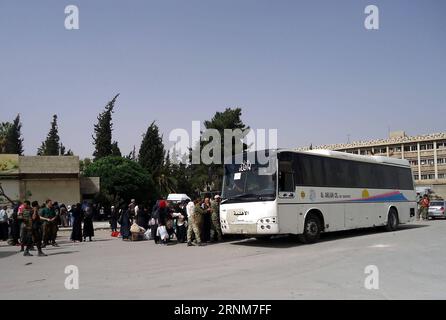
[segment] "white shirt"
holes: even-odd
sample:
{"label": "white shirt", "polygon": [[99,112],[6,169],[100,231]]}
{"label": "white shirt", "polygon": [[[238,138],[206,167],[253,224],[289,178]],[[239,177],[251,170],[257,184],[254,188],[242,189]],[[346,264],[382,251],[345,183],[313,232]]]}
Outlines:
{"label": "white shirt", "polygon": [[2,209],[0,211],[0,222],[6,222],[8,218],[8,216],[6,210]]}
{"label": "white shirt", "polygon": [[186,209],[186,210],[188,217],[190,217],[194,214],[195,205],[193,201],[191,201],[187,204]]}

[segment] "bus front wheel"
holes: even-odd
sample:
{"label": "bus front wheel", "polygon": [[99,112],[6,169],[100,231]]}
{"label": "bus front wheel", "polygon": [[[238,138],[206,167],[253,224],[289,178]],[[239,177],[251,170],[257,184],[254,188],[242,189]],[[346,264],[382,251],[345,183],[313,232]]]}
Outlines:
{"label": "bus front wheel", "polygon": [[321,231],[321,224],[320,220],[316,215],[312,214],[311,214],[306,218],[304,228],[304,233],[299,235],[299,240],[303,243],[308,244],[317,242],[319,240]]}
{"label": "bus front wheel", "polygon": [[396,212],[395,208],[391,208],[389,211],[387,224],[386,226],[386,230],[389,231],[395,231],[398,227],[398,223],[399,225],[397,210]]}

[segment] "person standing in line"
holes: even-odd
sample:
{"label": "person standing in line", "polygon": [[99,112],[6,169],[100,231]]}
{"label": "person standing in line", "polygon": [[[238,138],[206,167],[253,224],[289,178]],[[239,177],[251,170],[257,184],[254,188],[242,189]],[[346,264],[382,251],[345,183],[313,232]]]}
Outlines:
{"label": "person standing in line", "polygon": [[216,195],[211,203],[211,232],[210,236],[211,242],[215,241],[215,236],[219,242],[222,241],[222,235],[220,221],[220,203],[221,197],[218,195]]}
{"label": "person standing in line", "polygon": [[202,222],[202,217],[205,212],[201,207],[201,199],[197,198],[194,202],[190,201],[186,208],[188,216],[187,242],[187,246],[192,246],[193,237],[195,237],[198,246],[202,246],[201,230]]}
{"label": "person standing in line", "polygon": [[62,227],[67,227],[68,225],[68,220],[67,215],[68,217],[68,211],[65,205],[66,204],[61,204],[60,209],[60,218]]}
{"label": "person standing in line", "polygon": [[127,208],[123,207],[122,210],[118,223],[120,224],[120,231],[123,241],[129,240],[130,234],[130,228],[132,223],[130,215],[130,207]]}
{"label": "person standing in line", "polygon": [[115,206],[111,206],[110,219],[110,224],[112,233],[113,232],[117,232],[117,221],[119,217],[118,218],[118,213],[116,209],[115,210]]}
{"label": "person standing in line", "polygon": [[33,201],[32,204],[32,239],[38,250],[38,256],[47,256],[42,250],[42,226],[41,219],[39,213],[39,205],[37,201]]}
{"label": "person standing in line", "polygon": [[135,199],[131,199],[131,201],[128,207],[130,216],[129,217],[132,221],[135,217],[135,211],[136,205],[136,201]]}
{"label": "person standing in line", "polygon": [[57,220],[57,216],[53,206],[52,202],[49,198],[45,203],[45,208],[42,209],[41,213],[41,217],[45,218],[43,225],[43,236],[44,242],[42,247],[45,248],[51,242],[52,245],[57,247],[59,245],[55,242],[57,235],[57,226],[56,222]]}
{"label": "person standing in line", "polygon": [[71,238],[70,236],[71,241],[75,242],[77,241],[82,242],[82,219],[81,204],[79,203],[77,204],[73,204],[71,208],[72,220],[72,227]]}
{"label": "person standing in line", "polygon": [[7,206],[3,206],[0,211],[0,241],[7,241],[8,239],[8,223]]}
{"label": "person standing in line", "polygon": [[211,238],[210,239],[211,225],[211,214],[212,210],[211,209],[210,198],[206,197],[201,207],[204,211],[204,215],[202,217],[202,234],[201,232],[203,242],[210,242]]}
{"label": "person standing in line", "polygon": [[19,219],[18,214],[18,210],[20,203],[19,203],[15,205],[14,204],[12,214],[10,218],[10,227],[11,239],[9,242],[10,245],[15,246],[19,244],[20,233],[20,229],[21,219]]}
{"label": "person standing in line", "polygon": [[84,241],[86,241],[87,236],[88,237],[90,242],[92,241],[92,237],[94,236],[93,215],[92,207],[88,206],[85,211],[84,217],[83,234]]}
{"label": "person standing in line", "polygon": [[421,212],[422,220],[428,220],[428,210],[430,205],[430,201],[428,196],[429,195],[425,194],[422,199],[421,202],[420,207],[421,205]]}
{"label": "person standing in line", "polygon": [[30,203],[27,199],[24,203],[24,204],[23,208],[21,212],[21,217],[22,221],[21,228],[20,234],[21,232],[21,248],[20,252],[24,252],[24,256],[32,256],[32,254],[28,251],[30,251],[33,243],[32,234],[32,212],[30,207]]}
{"label": "person standing in line", "polygon": [[155,244],[158,244],[159,240],[159,236],[157,234],[158,225],[159,213],[159,204],[160,200],[157,200],[155,204],[152,209],[151,219],[150,220],[151,238],[154,240]]}
{"label": "person standing in line", "polygon": [[[158,216],[158,228],[161,229],[165,229],[167,232],[167,222],[169,218],[169,209],[167,205],[167,201],[162,197],[159,201]],[[167,235],[161,236],[161,233],[159,239],[162,245],[167,245],[168,237],[165,236]],[[157,234],[157,236],[159,231],[158,229]]]}
{"label": "person standing in line", "polygon": [[68,227],[72,227],[72,206],[68,205],[67,208],[67,221]]}
{"label": "person standing in line", "polygon": [[178,243],[183,243],[187,241],[187,218],[186,207],[184,202],[183,202],[178,206],[177,206],[175,211],[177,211],[172,215],[177,219],[176,226],[176,236]]}

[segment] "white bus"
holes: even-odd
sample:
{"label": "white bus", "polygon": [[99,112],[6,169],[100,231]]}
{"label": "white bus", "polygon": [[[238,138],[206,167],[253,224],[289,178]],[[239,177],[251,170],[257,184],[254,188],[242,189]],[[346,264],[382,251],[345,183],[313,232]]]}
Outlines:
{"label": "white bus", "polygon": [[[283,234],[296,234],[303,243],[313,243],[319,239],[320,233],[360,228],[383,226],[389,231],[396,230],[399,224],[410,222],[415,215],[416,205],[416,196],[411,168],[407,160],[378,156],[364,156],[326,150],[315,150],[300,152],[289,150],[269,150],[269,163],[263,165],[256,154],[245,153],[242,164],[225,164],[220,215],[223,234],[242,234],[259,237]],[[259,174],[259,170],[266,170],[267,174]]]}

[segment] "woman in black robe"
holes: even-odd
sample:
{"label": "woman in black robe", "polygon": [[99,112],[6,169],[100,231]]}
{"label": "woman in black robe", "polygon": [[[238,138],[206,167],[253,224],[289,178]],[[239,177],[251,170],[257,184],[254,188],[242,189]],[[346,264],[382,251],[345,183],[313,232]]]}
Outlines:
{"label": "woman in black robe", "polygon": [[86,238],[89,237],[89,241],[92,241],[92,237],[94,236],[93,217],[93,212],[91,207],[89,206],[88,206],[85,211],[84,221],[83,234],[84,241],[86,241]]}
{"label": "woman in black robe", "polygon": [[71,209],[72,221],[72,230],[71,237],[70,239],[74,242],[78,241],[82,243],[82,220],[81,205],[78,203],[77,205],[73,205]]}
{"label": "woman in black robe", "polygon": [[112,232],[116,232],[117,230],[117,224],[119,217],[119,211],[114,208],[116,207],[112,206],[111,208],[110,221],[111,230]]}
{"label": "woman in black robe", "polygon": [[120,232],[123,240],[128,240],[130,236],[130,229],[132,222],[131,224],[130,213],[130,209],[126,208],[123,208],[122,211],[121,215],[118,222],[120,225]]}
{"label": "woman in black robe", "polygon": [[145,229],[147,229],[147,223],[148,225],[147,216],[148,214],[146,206],[140,206],[137,217],[137,224]]}

